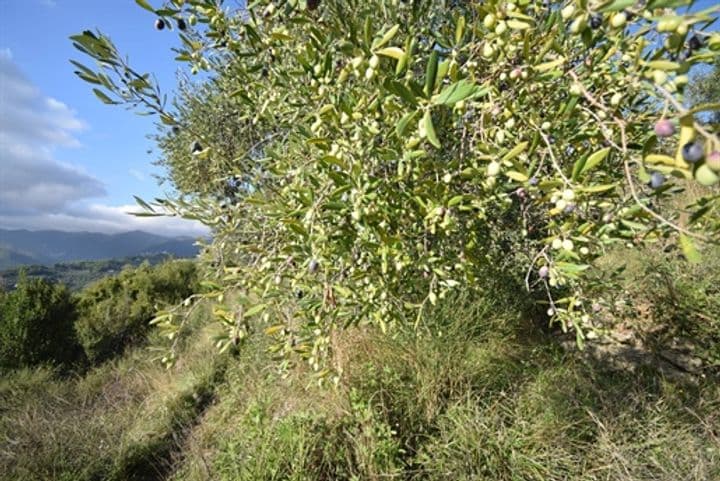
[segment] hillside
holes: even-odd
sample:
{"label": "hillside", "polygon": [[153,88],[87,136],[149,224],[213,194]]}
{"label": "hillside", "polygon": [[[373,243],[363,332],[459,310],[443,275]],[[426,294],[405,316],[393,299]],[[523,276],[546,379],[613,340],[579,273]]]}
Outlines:
{"label": "hillside", "polygon": [[155,265],[173,257],[164,253],[150,255],[126,257],[116,259],[59,263],[52,265],[24,265],[0,271],[0,288],[11,289],[16,285],[21,271],[24,270],[27,276],[31,278],[41,278],[56,283],[66,284],[71,290],[76,291],[95,281],[119,273],[125,266],[137,266],[144,262]]}
{"label": "hillside", "polygon": [[9,248],[0,245],[0,268],[9,267],[9,266],[26,265],[32,264],[35,260],[33,257],[17,252]]}
{"label": "hillside", "polygon": [[194,244],[195,239],[188,237],[180,237],[176,238],[161,236],[140,231],[134,231],[117,234],[108,234],[85,232],[10,230],[0,229],[0,269],[7,269],[23,265],[52,265],[57,263],[84,260],[94,260],[111,259],[159,254],[166,254],[178,257],[194,257],[199,250]]}
{"label": "hillside", "polygon": [[[392,338],[371,327],[351,328],[335,338],[336,366],[344,370],[337,386],[318,386],[302,364],[283,373],[273,366],[272,340],[258,331],[236,351],[220,355],[214,345],[220,330],[210,319],[212,304],[200,304],[189,318],[177,345],[179,361],[168,370],[157,361],[168,342],[154,332],[145,346],[130,347],[124,354],[73,376],[63,376],[49,367],[18,369],[0,381],[0,479],[18,481],[29,479],[142,481],[370,480],[441,481],[445,480],[620,481],[720,480],[720,443],[718,439],[720,395],[717,373],[668,375],[659,358],[646,364],[635,360],[622,366],[560,346],[558,339],[529,328],[519,298],[498,288],[481,297],[459,297],[428,316],[423,337],[401,327]],[[704,283],[718,284],[717,265],[689,267],[666,258],[657,261],[674,273],[678,295],[707,305],[705,314],[718,313],[718,296],[708,296]],[[692,321],[682,306],[663,306],[667,286],[646,282],[643,299],[652,299],[658,323],[662,312]],[[642,279],[652,257],[622,252],[622,258],[632,260],[634,267],[625,280],[629,288]]]}

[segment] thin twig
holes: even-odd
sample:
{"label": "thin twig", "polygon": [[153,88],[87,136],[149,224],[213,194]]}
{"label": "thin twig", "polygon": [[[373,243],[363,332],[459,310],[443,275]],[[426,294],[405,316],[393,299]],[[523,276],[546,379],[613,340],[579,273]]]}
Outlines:
{"label": "thin twig", "polygon": [[531,262],[529,267],[525,278],[525,282],[526,288],[529,293],[530,290],[529,279],[535,264],[540,257],[544,255],[548,248],[548,246],[545,246],[542,250],[538,252]]}
{"label": "thin twig", "polygon": [[572,186],[572,183],[562,171],[558,162],[552,150],[552,147],[548,137],[536,124],[530,123],[535,127],[546,144],[548,149],[548,152],[554,167],[557,172],[564,181],[566,185]]}

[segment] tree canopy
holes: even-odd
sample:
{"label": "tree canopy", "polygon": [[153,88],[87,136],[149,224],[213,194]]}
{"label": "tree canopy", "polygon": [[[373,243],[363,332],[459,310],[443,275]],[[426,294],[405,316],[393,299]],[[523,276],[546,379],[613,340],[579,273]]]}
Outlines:
{"label": "tree canopy", "polygon": [[[696,115],[719,109],[716,102],[685,103],[688,74],[693,67],[714,62],[720,49],[720,34],[708,31],[720,7],[686,13],[690,1],[573,0],[560,2],[343,0],[256,1],[237,9],[209,0],[174,0],[159,6],[136,0],[178,34],[182,42],[176,57],[195,73],[207,72],[198,85],[185,84],[170,107],[149,75],[136,72],[105,35],[88,31],[72,37],[75,46],[97,62],[95,70],[75,61],[79,77],[93,84],[96,95],[105,103],[133,105],[160,118],[163,162],[180,196],[142,204],[145,215],[173,214],[199,220],[214,229],[204,294],[220,301],[214,313],[227,332],[218,344],[223,350],[243,340],[251,329],[263,329],[278,340],[273,348],[286,359],[303,358],[324,375],[334,328],[371,323],[386,331],[401,323],[420,327],[428,307],[450,300],[454,291],[479,291],[513,285],[528,291],[526,298],[544,310],[551,321],[575,332],[581,344],[586,332],[603,330],[595,312],[613,298],[596,298],[594,287],[607,281],[596,275],[595,262],[613,244],[636,246],[673,238],[691,261],[699,261],[702,243],[717,242],[720,229],[718,184],[720,160],[717,126],[701,124]],[[172,332],[179,324],[173,311],[160,312],[156,321]],[[705,188],[697,199],[679,196],[688,185]]]}

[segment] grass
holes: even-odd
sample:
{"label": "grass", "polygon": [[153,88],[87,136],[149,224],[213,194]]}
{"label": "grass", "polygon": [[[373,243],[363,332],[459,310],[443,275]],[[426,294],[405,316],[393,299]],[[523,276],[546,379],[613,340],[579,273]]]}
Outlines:
{"label": "grass", "polygon": [[[172,478],[176,481],[225,480],[587,480],[720,480],[720,386],[715,379],[666,379],[659,370],[644,366],[633,372],[612,369],[579,356],[567,354],[548,339],[519,337],[513,312],[483,301],[473,300],[469,308],[435,313],[435,330],[444,334],[419,338],[406,332],[392,339],[367,331],[346,332],[340,345],[347,346],[346,377],[337,390],[306,388],[307,378],[300,371],[284,379],[278,376],[261,350],[252,350],[229,367],[229,378],[217,393],[217,401],[206,413],[183,450],[187,455]],[[494,330],[468,330],[477,323],[478,301],[488,304],[480,311],[494,312]]]}
{"label": "grass", "polygon": [[210,399],[213,385],[219,382],[224,368],[224,360],[217,355],[208,332],[200,332],[185,350],[185,358],[181,366],[169,371],[165,370],[150,351],[138,349],[128,352],[124,357],[91,370],[85,376],[68,379],[48,368],[20,370],[0,382],[0,478],[8,480],[160,480],[171,466],[169,457],[177,445],[178,436],[194,422],[195,416]]}
{"label": "grass", "polygon": [[[48,369],[20,371],[0,382],[0,478],[64,480],[280,481],[483,480],[492,481],[703,481],[720,479],[720,384],[715,372],[668,377],[654,364],[638,365],[632,370],[563,349],[553,335],[531,327],[512,293],[503,298],[495,290],[490,298],[458,299],[435,311],[419,335],[406,330],[389,337],[362,327],[340,333],[333,343],[345,374],[338,388],[318,387],[302,367],[280,373],[266,350],[268,339],[255,335],[236,356],[216,356],[209,331],[199,322],[188,336],[180,363],[171,371],[163,370],[146,350],[135,350],[76,379],[62,379]],[[662,337],[717,335],[716,324],[701,325],[702,315],[715,315],[719,306],[715,291],[720,275],[715,256],[696,266],[640,254],[622,280],[622,287],[646,307],[643,316],[665,326]],[[655,282],[658,264],[669,271],[676,299],[669,298],[667,281]],[[700,339],[697,350],[711,356],[718,344],[713,337]]]}

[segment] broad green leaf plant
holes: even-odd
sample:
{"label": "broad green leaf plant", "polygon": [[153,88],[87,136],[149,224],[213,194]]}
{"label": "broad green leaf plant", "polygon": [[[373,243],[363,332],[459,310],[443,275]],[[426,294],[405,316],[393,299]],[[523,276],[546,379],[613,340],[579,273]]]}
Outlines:
{"label": "broad green leaf plant", "polygon": [[[202,221],[213,229],[213,238],[204,255],[209,273],[201,296],[216,299],[215,316],[226,329],[217,346],[225,350],[241,342],[253,330],[264,330],[277,341],[272,348],[286,364],[303,358],[321,376],[330,373],[333,331],[367,323],[388,332],[400,325],[420,327],[430,306],[448,301],[453,290],[482,292],[503,279],[523,286],[552,322],[574,331],[580,344],[588,331],[598,330],[595,261],[614,243],[637,246],[667,238],[676,239],[688,257],[697,261],[705,243],[717,243],[720,230],[720,144],[717,125],[703,123],[704,114],[720,109],[718,104],[687,105],[684,94],[692,67],[714,62],[720,54],[720,35],[712,29],[720,6],[698,11],[690,1],[574,0],[563,1],[297,0],[254,1],[242,9],[217,0],[176,0],[160,5],[136,1],[164,23],[162,35],[178,34],[181,42],[175,57],[201,80],[184,82],[170,107],[150,76],[134,71],[105,35],[88,31],[72,37],[76,47],[96,61],[94,69],[76,62],[78,76],[92,84],[101,102],[134,106],[159,118],[163,162],[179,196],[142,204],[145,215],[178,215]],[[668,202],[693,183],[704,186],[703,195],[688,206]],[[154,320],[173,336],[182,321],[178,311],[163,311]]]}

